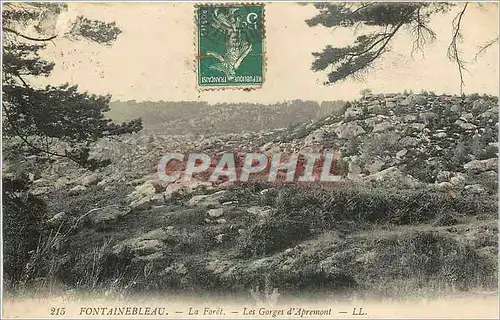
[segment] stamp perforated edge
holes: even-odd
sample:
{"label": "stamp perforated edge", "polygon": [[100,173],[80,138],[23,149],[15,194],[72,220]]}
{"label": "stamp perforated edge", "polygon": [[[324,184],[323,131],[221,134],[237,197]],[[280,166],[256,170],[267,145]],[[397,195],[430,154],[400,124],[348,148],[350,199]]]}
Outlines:
{"label": "stamp perforated edge", "polygon": [[[265,3],[261,2],[199,2],[194,5],[194,32],[193,39],[194,50],[193,69],[195,73],[196,89],[198,92],[207,91],[220,91],[229,90],[252,91],[262,88],[266,81],[267,67],[267,53],[265,17],[266,10],[265,9]],[[243,6],[262,6],[262,82],[256,85],[234,86],[233,85],[223,86],[199,86],[198,53],[199,51],[197,11],[199,6],[210,6],[214,7],[217,6],[236,6],[234,5]]]}

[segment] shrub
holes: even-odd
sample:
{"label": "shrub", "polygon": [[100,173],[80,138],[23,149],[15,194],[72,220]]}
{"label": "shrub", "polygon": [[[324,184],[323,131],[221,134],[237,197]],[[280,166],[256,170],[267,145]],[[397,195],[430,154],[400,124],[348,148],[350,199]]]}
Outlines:
{"label": "shrub", "polygon": [[45,203],[39,198],[29,193],[28,190],[29,184],[26,176],[22,175],[17,177],[3,177],[3,184],[3,257],[4,279],[8,286],[15,286],[20,280],[27,280],[26,266],[29,261],[33,251],[36,249],[43,235],[43,229],[42,224],[46,209]]}
{"label": "shrub", "polygon": [[493,282],[491,278],[496,274],[496,260],[481,256],[469,246],[463,244],[447,235],[429,231],[421,232],[415,231],[405,235],[398,234],[391,237],[378,244],[374,260],[367,267],[368,271],[383,277],[394,279],[406,279],[415,278],[424,283],[429,283],[433,280],[442,282],[449,287],[464,290],[474,286],[488,286]]}
{"label": "shrub", "polygon": [[360,95],[363,97],[365,97],[372,94],[372,90],[368,88],[367,88],[360,90]]}
{"label": "shrub", "polygon": [[250,227],[244,234],[239,237],[237,245],[237,250],[239,255],[245,257],[266,255],[280,251],[294,245],[300,241],[306,239],[310,234],[309,225],[303,222],[290,219],[280,219],[276,217],[270,217]]}
{"label": "shrub", "polygon": [[268,197],[262,198],[266,205],[270,205],[277,209],[276,217],[283,220],[290,219],[304,223],[313,228],[328,229],[335,229],[342,222],[350,221],[361,224],[368,223],[417,224],[415,223],[429,222],[441,215],[447,214],[476,215],[479,211],[494,216],[497,211],[496,197],[485,195],[480,196],[465,193],[453,198],[437,190],[428,188],[414,189],[402,189],[378,187],[369,188],[357,185],[347,185],[343,187],[326,189],[310,187],[289,187],[274,191]]}

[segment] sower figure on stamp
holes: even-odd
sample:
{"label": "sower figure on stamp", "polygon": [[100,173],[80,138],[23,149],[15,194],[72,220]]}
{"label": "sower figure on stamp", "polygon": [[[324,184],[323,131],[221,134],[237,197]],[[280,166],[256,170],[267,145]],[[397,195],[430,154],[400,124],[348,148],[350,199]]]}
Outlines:
{"label": "sower figure on stamp", "polygon": [[235,77],[235,71],[244,59],[252,50],[252,45],[241,38],[239,28],[240,18],[236,13],[239,8],[230,8],[228,14],[223,13],[216,9],[214,11],[214,18],[212,26],[215,28],[228,35],[226,46],[226,54],[223,56],[215,52],[207,52],[207,56],[215,57],[221,63],[211,66],[210,68],[218,70],[224,73],[230,81]]}

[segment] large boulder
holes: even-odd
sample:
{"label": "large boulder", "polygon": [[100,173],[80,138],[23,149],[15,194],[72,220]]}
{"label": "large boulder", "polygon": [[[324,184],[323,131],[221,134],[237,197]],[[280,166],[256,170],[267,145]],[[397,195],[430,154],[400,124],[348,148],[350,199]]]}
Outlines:
{"label": "large boulder", "polygon": [[472,130],[477,128],[477,126],[471,123],[461,120],[456,120],[455,123],[457,125],[462,129],[465,130]]}
{"label": "large boulder", "polygon": [[136,211],[150,210],[152,207],[159,206],[163,205],[165,202],[165,198],[163,194],[153,194],[155,195],[150,195],[143,197],[143,198],[132,201],[129,206],[130,206],[131,210]]}
{"label": "large boulder", "polygon": [[[30,191],[32,195],[38,196],[49,193],[53,190],[53,188],[48,186],[42,186],[38,187],[33,187],[31,191]],[[76,194],[79,192],[75,191],[71,194]]]}
{"label": "large boulder", "polygon": [[449,182],[454,185],[457,186],[463,185],[465,184],[467,180],[467,176],[464,174],[459,172],[455,172],[453,177],[450,178]]}
{"label": "large boulder", "polygon": [[224,213],[224,209],[222,208],[218,208],[214,209],[209,209],[207,213],[207,215],[211,218],[216,218],[221,217]]}
{"label": "large boulder", "polygon": [[355,122],[350,122],[339,125],[334,130],[334,131],[337,135],[340,138],[345,139],[354,138],[360,135],[365,133],[365,130],[359,125]]}
{"label": "large boulder", "polygon": [[466,170],[483,172],[484,171],[497,170],[497,166],[498,160],[497,158],[489,158],[491,159],[481,160],[473,160],[467,163],[463,166]]}
{"label": "large boulder", "polygon": [[420,114],[420,119],[427,125],[438,119],[439,117],[436,113],[432,112],[424,112]]}
{"label": "large boulder", "polygon": [[498,119],[498,109],[499,108],[495,107],[487,110],[479,115],[480,118],[485,118]]}
{"label": "large boulder", "polygon": [[357,105],[347,108],[344,114],[344,120],[347,121],[355,120],[360,118],[363,114],[363,108],[360,106]]}
{"label": "large boulder", "polygon": [[273,213],[273,209],[269,206],[263,206],[265,207],[257,206],[252,206],[248,208],[247,209],[246,211],[251,214],[261,218],[266,218],[272,215]]}
{"label": "large boulder", "polygon": [[363,178],[364,182],[371,182],[386,183],[392,185],[396,185],[410,187],[416,187],[420,185],[419,180],[409,175],[402,173],[398,168],[393,166],[386,169],[370,175]]}
{"label": "large boulder", "polygon": [[126,185],[135,186],[141,185],[149,181],[153,181],[155,179],[155,175],[148,175],[137,179],[135,179],[126,183]]}
{"label": "large boulder", "polygon": [[379,159],[374,159],[376,160],[370,161],[371,162],[365,164],[364,168],[371,174],[373,174],[380,171],[381,169],[385,164],[385,162]]}
{"label": "large boulder", "polygon": [[373,102],[367,106],[368,111],[369,113],[378,115],[387,114],[389,110],[385,105],[383,105],[377,101],[378,102]]}
{"label": "large boulder", "polygon": [[131,211],[126,208],[124,208],[118,205],[111,205],[101,208],[96,208],[91,210],[86,213],[85,217],[85,221],[92,227],[99,229],[105,229],[113,225],[120,217],[124,216]]}
{"label": "large boulder", "polygon": [[465,186],[465,190],[472,193],[481,194],[486,193],[486,191],[484,187],[482,185],[478,184],[472,184],[474,185],[469,185]]}
{"label": "large boulder", "polygon": [[76,195],[81,193],[87,190],[87,187],[86,187],[82,185],[77,185],[69,190],[69,195]]}
{"label": "large boulder", "polygon": [[85,175],[78,179],[77,183],[80,185],[87,187],[89,186],[96,185],[97,185],[102,178],[101,174],[97,173],[92,173]]}
{"label": "large boulder", "polygon": [[323,142],[324,136],[324,132],[321,130],[316,130],[307,136],[304,140],[304,144],[305,146],[309,146],[315,144]]}
{"label": "large boulder", "polygon": [[207,195],[197,195],[192,197],[186,204],[190,207],[195,207],[193,206],[203,207],[209,209],[217,208],[220,207],[220,206],[227,194],[227,191],[223,190],[222,190],[213,194]]}
{"label": "large boulder", "polygon": [[159,228],[146,233],[140,236],[122,241],[113,247],[113,253],[117,255],[121,255],[125,252],[129,252],[133,256],[132,262],[148,262],[160,260],[165,258],[165,242],[170,238],[176,236],[172,230],[166,230]]}
{"label": "large boulder", "polygon": [[380,122],[382,123],[375,124],[373,128],[373,133],[382,132],[389,130],[393,128],[393,126],[391,123],[387,122]]}
{"label": "large boulder", "polygon": [[127,197],[129,200],[134,201],[145,198],[145,197],[149,196],[153,196],[156,192],[155,181],[153,180],[148,180],[142,184],[135,187],[135,190],[130,194]]}

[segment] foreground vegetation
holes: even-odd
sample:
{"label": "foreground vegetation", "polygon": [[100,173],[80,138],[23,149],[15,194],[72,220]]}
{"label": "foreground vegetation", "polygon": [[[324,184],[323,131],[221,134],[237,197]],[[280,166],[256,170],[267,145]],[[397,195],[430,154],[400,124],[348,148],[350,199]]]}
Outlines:
{"label": "foreground vegetation", "polygon": [[[272,188],[263,184],[252,184],[227,190],[221,202],[233,201],[239,203],[225,212],[223,222],[209,221],[206,208],[186,206],[186,201],[197,194],[214,194],[211,190],[199,189],[190,195],[178,195],[165,206],[126,215],[113,224],[100,229],[85,224],[75,216],[59,225],[53,225],[42,231],[46,236],[30,259],[19,284],[10,288],[9,292],[65,291],[71,289],[123,295],[138,293],[162,294],[166,292],[184,294],[208,294],[213,293],[243,295],[265,288],[279,292],[282,297],[293,297],[307,293],[340,297],[374,295],[382,297],[464,291],[495,291],[497,282],[497,196],[460,194],[452,196],[431,189],[405,190],[355,185],[333,188],[287,186]],[[62,202],[53,197],[48,203],[54,203],[52,210],[69,212],[70,216],[77,208],[114,204],[128,192],[127,187],[117,187],[107,193],[96,186],[83,197],[68,197],[66,189],[52,196],[68,199]],[[166,244],[161,250],[153,250],[145,244],[140,248],[125,245],[134,237],[142,239],[158,239]],[[256,215],[248,211],[250,207],[270,209],[264,215]]]}

